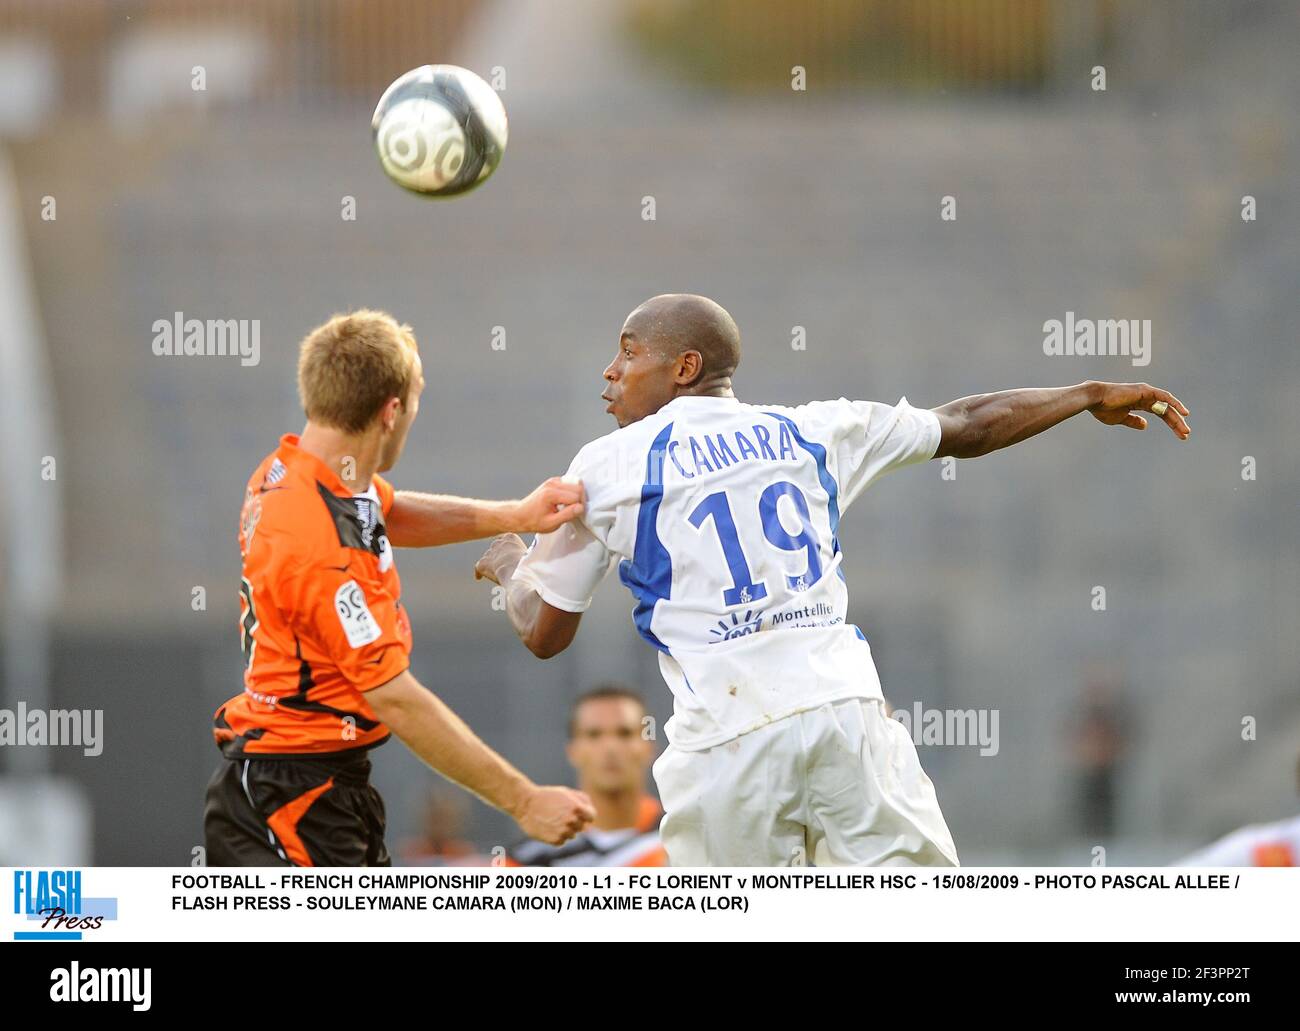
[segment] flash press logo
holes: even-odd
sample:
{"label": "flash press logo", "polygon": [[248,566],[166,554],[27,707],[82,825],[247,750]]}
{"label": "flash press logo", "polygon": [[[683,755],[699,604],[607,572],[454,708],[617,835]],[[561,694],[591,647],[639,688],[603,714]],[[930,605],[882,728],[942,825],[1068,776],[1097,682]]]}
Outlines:
{"label": "flash press logo", "polygon": [[101,929],[104,920],[117,920],[117,897],[86,898],[82,893],[82,871],[75,869],[53,869],[48,870],[15,870],[13,874],[13,912],[16,917],[40,926],[36,929],[14,932],[14,940],[82,940],[84,931]]}
{"label": "flash press logo", "polygon": [[148,1011],[151,1006],[151,968],[104,968],[84,967],[74,960],[68,967],[56,967],[51,972],[50,999],[55,1002],[86,1003],[90,1002],[129,1003],[134,1011]]}

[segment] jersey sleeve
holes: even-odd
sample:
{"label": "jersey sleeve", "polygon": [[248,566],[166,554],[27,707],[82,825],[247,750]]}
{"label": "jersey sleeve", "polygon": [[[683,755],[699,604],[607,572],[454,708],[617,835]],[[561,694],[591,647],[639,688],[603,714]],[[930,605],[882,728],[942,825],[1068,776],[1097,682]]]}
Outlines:
{"label": "jersey sleeve", "polygon": [[383,584],[365,577],[353,569],[337,568],[322,561],[305,563],[285,575],[276,591],[295,631],[312,641],[331,661],[356,690],[363,692],[385,684],[409,668],[409,652],[404,639],[398,602]]}
{"label": "jersey sleeve", "polygon": [[799,410],[811,435],[827,441],[833,454],[834,470],[840,493],[840,508],[845,509],[874,481],[891,470],[933,458],[940,444],[941,430],[938,418],[931,410],[912,407],[904,396],[896,405],[867,401],[838,400],[812,403]]}
{"label": "jersey sleeve", "polygon": [[516,569],[513,579],[530,587],[546,602],[556,608],[570,612],[584,612],[590,605],[595,590],[612,568],[616,557],[587,524],[597,525],[601,520],[597,471],[588,452],[585,448],[571,463],[566,475],[582,480],[586,489],[586,513],[582,519],[574,519],[552,532],[537,535]]}
{"label": "jersey sleeve", "polygon": [[548,604],[568,612],[584,612],[590,605],[595,590],[608,573],[615,558],[598,539],[577,519],[550,533],[537,535],[515,572],[514,579],[532,588]]}

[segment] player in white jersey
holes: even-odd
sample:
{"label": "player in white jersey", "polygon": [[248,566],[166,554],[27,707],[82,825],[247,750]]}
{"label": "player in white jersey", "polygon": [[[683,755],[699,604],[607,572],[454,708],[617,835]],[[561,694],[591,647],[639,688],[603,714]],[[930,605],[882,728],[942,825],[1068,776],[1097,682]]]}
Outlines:
{"label": "player in white jersey", "polygon": [[861,630],[847,622],[847,597],[838,532],[841,515],[871,483],[890,470],[943,455],[973,457],[1013,444],[1085,410],[1106,423],[1142,429],[1153,404],[1179,438],[1187,437],[1186,408],[1169,393],[1143,384],[1086,383],[1075,387],[1015,390],[960,399],[935,410],[842,399],[793,407],[747,404],[733,396],[731,379],[740,358],[739,332],[729,314],[714,302],[694,295],[663,295],[643,303],[624,322],[617,356],[605,370],[605,399],[621,428],[583,447],[568,470],[586,486],[583,517],[526,545],[516,534],[496,538],[475,571],[506,588],[507,612],[527,647],[544,659],[568,647],[596,587],[613,567],[637,600],[633,619],[642,637],[659,651],[660,669],[674,696],[674,715],[665,728],[670,743],[653,767],[665,813],[661,836],[673,865],[956,865],[958,857],[932,788],[905,728],[887,716],[870,648]]}
{"label": "player in white jersey", "polygon": [[[1255,824],[1240,828],[1175,863],[1180,866],[1239,867],[1246,866],[1300,866],[1300,814],[1265,824]],[[1300,786],[1300,761],[1296,767],[1297,785]]]}
{"label": "player in white jersey", "polygon": [[1181,866],[1238,867],[1249,866],[1281,866],[1292,867],[1300,865],[1300,815],[1271,823],[1251,825],[1239,829],[1174,864]]}

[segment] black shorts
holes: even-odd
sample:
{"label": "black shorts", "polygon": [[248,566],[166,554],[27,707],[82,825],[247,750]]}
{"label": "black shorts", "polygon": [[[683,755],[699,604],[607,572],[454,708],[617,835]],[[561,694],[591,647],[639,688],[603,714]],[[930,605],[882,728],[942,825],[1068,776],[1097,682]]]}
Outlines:
{"label": "black shorts", "polygon": [[365,751],[350,754],[293,759],[224,759],[208,784],[203,815],[207,866],[392,866],[384,840],[386,821],[383,800],[369,781],[371,762]]}

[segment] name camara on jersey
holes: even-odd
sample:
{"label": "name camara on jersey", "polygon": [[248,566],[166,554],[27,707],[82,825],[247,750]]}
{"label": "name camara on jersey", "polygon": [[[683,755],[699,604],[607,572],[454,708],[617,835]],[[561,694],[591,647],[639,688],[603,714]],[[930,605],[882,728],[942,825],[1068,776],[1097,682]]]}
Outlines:
{"label": "name camara on jersey", "polygon": [[633,617],[637,630],[659,653],[661,671],[675,696],[675,716],[666,729],[672,742],[684,748],[705,748],[795,712],[846,697],[880,697],[880,686],[864,634],[847,622],[847,599],[838,534],[840,516],[871,482],[893,468],[932,458],[939,444],[940,430],[935,414],[902,401],[895,405],[841,399],[791,407],[746,404],[734,398],[682,396],[648,417],[586,445],[567,471],[584,482],[588,496],[584,518],[536,539],[515,575],[558,609],[584,611],[597,584],[615,567],[636,601]]}
{"label": "name camara on jersey", "polygon": [[632,447],[595,449],[587,466],[587,475],[600,482],[623,478],[639,487],[647,483],[654,485],[663,484],[664,466],[668,463],[684,481],[717,472],[743,462],[774,462],[799,459],[793,434],[788,424],[780,423],[774,427],[757,422],[750,426],[742,426],[722,432],[674,435],[662,449],[650,455],[641,455]]}

